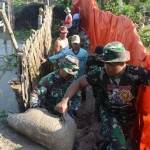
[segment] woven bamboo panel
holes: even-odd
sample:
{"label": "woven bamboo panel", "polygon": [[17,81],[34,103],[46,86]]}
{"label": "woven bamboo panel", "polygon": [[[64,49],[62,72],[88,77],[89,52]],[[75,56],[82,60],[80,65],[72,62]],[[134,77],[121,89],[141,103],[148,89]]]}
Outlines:
{"label": "woven bamboo panel", "polygon": [[22,51],[23,49],[23,55],[21,59],[22,70],[21,75],[21,82],[22,98],[25,108],[27,108],[29,103],[30,95],[30,93],[37,82],[40,74],[40,71],[39,71],[41,64],[41,58],[48,54],[48,50],[50,49],[51,45],[51,30],[52,12],[52,8],[48,7],[46,7],[44,11],[44,20],[41,28],[36,31],[28,38],[23,46]]}

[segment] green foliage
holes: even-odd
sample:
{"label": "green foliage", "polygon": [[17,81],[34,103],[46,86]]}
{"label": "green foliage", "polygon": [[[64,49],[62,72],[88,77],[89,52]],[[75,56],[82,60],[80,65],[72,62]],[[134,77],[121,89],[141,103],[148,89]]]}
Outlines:
{"label": "green foliage", "polygon": [[135,7],[131,5],[125,5],[122,11],[123,14],[127,16],[133,20],[133,22],[138,23],[140,22],[138,21],[140,21],[142,17],[142,13],[138,11],[137,11]]}
{"label": "green foliage", "polygon": [[71,5],[71,1],[69,0],[55,0],[56,4],[58,4],[62,5],[66,7],[70,7]]}
{"label": "green foliage", "polygon": [[26,41],[24,40],[28,39],[31,34],[32,30],[30,27],[29,29],[25,28],[27,29],[23,29],[16,31],[14,32],[16,33],[14,33],[17,40]]}
{"label": "green foliage", "polygon": [[150,11],[150,0],[137,0],[136,3],[131,4],[135,6],[137,10],[142,11]]}
{"label": "green foliage", "polygon": [[24,6],[25,2],[24,0],[14,0],[13,2],[14,10],[15,10]]}
{"label": "green foliage", "polygon": [[139,34],[143,43],[146,47],[149,47],[150,45],[150,25],[149,25],[147,26],[146,26],[139,31]]}
{"label": "green foliage", "polygon": [[104,5],[104,10],[110,11],[115,14],[118,15],[120,15],[122,13],[122,9],[117,3],[110,1],[108,1],[108,3]]}
{"label": "green foliage", "polygon": [[104,10],[112,11],[111,12],[117,15],[119,15],[123,14],[127,16],[133,20],[133,22],[138,23],[142,17],[142,13],[137,10],[135,6],[129,4],[125,4],[121,3],[119,4],[118,0],[117,2],[108,1],[108,2],[106,5],[105,3]]}

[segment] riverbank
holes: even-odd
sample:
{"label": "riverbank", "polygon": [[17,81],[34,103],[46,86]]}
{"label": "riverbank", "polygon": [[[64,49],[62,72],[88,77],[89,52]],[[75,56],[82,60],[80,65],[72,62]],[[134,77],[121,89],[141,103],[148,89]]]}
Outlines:
{"label": "riverbank", "polygon": [[[6,118],[8,113],[15,113],[19,112],[19,109],[14,92],[11,89],[8,83],[11,79],[16,78],[17,78],[17,73],[16,75],[17,70],[16,69],[13,65],[14,61],[15,58],[11,57],[12,58],[8,57],[12,54],[13,50],[12,46],[11,45],[11,41],[7,39],[7,37],[4,37],[3,33],[0,33],[0,150],[16,150],[20,149],[25,150],[44,150],[44,148],[37,144],[33,142],[21,135],[16,132],[7,126]],[[8,45],[4,44],[4,39],[6,38],[7,40],[7,44]]]}
{"label": "riverbank", "polygon": [[[16,72],[17,71],[15,67],[13,66],[14,60],[12,60],[16,58],[10,58],[10,56],[13,52],[13,47],[12,49],[11,41],[2,33],[0,33],[0,111],[13,112],[19,112],[18,104],[16,100],[14,92],[11,89],[8,83],[10,80],[17,77]],[[7,44],[5,43],[4,45],[4,39],[7,39]]]}
{"label": "riverbank", "polygon": [[44,150],[46,149],[41,146],[31,141],[20,134],[17,133],[13,130],[6,125],[8,124],[2,123],[0,121],[0,150],[20,150],[18,149],[25,150]]}

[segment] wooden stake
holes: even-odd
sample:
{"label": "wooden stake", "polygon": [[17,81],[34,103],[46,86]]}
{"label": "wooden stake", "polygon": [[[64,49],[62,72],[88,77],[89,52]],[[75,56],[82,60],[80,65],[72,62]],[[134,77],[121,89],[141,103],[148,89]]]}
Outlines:
{"label": "wooden stake", "polygon": [[10,36],[10,38],[15,49],[15,54],[18,50],[18,45],[13,32],[9,21],[8,20],[7,16],[5,12],[6,11],[4,11],[0,9],[0,15],[1,15],[4,22],[6,28]]}

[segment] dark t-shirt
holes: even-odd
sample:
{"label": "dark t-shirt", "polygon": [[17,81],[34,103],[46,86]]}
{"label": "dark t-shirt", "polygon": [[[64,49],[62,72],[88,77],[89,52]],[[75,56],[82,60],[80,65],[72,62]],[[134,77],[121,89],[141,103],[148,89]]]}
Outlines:
{"label": "dark t-shirt", "polygon": [[116,77],[108,76],[104,68],[105,67],[99,67],[99,69],[95,70],[92,71],[87,74],[87,81],[92,85],[93,89],[96,99],[96,104],[98,108],[100,106],[112,115],[116,117],[120,122],[125,123],[127,122],[125,121],[133,120],[136,114],[136,106],[135,104],[139,85],[150,85],[150,71],[144,69],[140,67],[130,66],[132,65],[127,65],[125,70],[123,74],[120,76]]}
{"label": "dark t-shirt", "polygon": [[105,64],[101,61],[96,59],[98,58],[95,56],[88,56],[88,57],[86,65],[86,72],[89,72],[97,68],[98,67],[103,67],[104,65]]}

